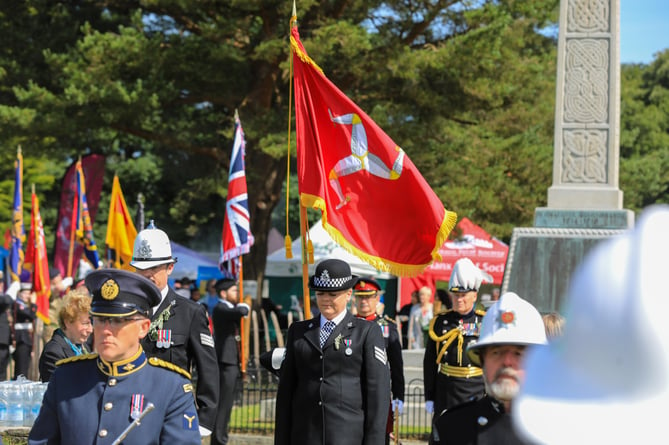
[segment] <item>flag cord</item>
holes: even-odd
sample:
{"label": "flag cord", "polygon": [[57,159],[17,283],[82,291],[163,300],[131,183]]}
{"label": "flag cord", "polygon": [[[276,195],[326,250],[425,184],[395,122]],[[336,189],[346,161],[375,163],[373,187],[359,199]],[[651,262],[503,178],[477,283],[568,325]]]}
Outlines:
{"label": "flag cord", "polygon": [[[292,54],[292,48],[289,54],[289,98],[288,115],[287,138],[287,163],[286,186],[286,199],[285,208],[286,218],[285,225],[286,223],[285,238],[285,255],[286,259],[292,259],[292,241],[289,232],[289,207],[290,185],[290,173],[291,143],[291,124],[292,102],[293,61]],[[294,15],[291,19],[291,27],[296,19]]]}

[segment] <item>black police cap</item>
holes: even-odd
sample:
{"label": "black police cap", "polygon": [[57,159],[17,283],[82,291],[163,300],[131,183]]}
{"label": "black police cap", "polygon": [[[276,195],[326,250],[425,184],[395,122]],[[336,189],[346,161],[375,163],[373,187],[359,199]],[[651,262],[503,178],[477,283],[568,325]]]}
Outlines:
{"label": "black police cap", "polygon": [[314,275],[309,278],[309,287],[311,290],[328,292],[329,291],[338,291],[352,288],[358,280],[357,276],[352,274],[349,264],[344,261],[337,259],[328,259],[320,262],[316,267]]}
{"label": "black police cap", "polygon": [[161,301],[161,294],[158,288],[149,280],[139,274],[117,269],[102,269],[90,272],[85,279],[85,283],[92,295],[90,315],[105,317],[123,317],[139,313],[148,317],[152,307],[156,306]]}

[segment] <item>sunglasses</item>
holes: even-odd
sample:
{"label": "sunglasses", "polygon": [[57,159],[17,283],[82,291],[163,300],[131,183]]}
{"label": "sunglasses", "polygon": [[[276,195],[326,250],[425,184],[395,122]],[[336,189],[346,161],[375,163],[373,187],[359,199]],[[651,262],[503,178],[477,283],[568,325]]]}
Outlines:
{"label": "sunglasses", "polygon": [[113,328],[117,328],[123,326],[132,321],[137,321],[144,320],[144,318],[138,317],[104,317],[92,316],[93,326],[103,326],[108,323]]}

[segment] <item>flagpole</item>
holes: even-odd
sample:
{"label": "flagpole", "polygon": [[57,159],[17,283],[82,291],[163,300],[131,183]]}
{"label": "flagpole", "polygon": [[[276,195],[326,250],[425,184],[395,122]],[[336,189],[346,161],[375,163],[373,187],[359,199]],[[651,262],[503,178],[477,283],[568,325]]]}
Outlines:
{"label": "flagpole", "polygon": [[[240,357],[242,377],[243,379],[246,374],[246,357],[245,348],[246,344],[245,339],[245,334],[246,324],[244,315],[240,319]],[[243,262],[242,260],[243,256],[239,255],[239,273],[238,275],[239,279],[238,283],[239,297],[239,302],[244,302],[243,275]]]}
{"label": "flagpole", "polygon": [[311,318],[310,299],[308,283],[309,275],[308,264],[309,266],[306,237],[307,213],[306,207],[300,204],[300,229],[302,257],[302,278],[303,290],[304,312],[305,320]]}

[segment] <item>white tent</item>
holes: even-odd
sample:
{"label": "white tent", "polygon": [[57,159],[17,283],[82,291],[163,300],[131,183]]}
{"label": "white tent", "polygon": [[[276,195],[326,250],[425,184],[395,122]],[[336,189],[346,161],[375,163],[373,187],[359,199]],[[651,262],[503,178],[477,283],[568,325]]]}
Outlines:
{"label": "white tent", "polygon": [[[361,276],[368,275],[384,279],[389,279],[394,276],[377,270],[359,258],[344,249],[332,239],[323,227],[321,219],[309,229],[309,238],[311,239],[314,249],[314,264],[309,264],[309,273],[312,275],[316,265],[320,260],[334,258],[340,259],[347,262],[351,267],[353,274]],[[285,254],[286,252],[284,247],[269,255],[267,259],[265,274],[268,277],[293,277],[302,275],[302,264],[301,239],[299,238],[292,242],[293,259],[286,259]]]}

